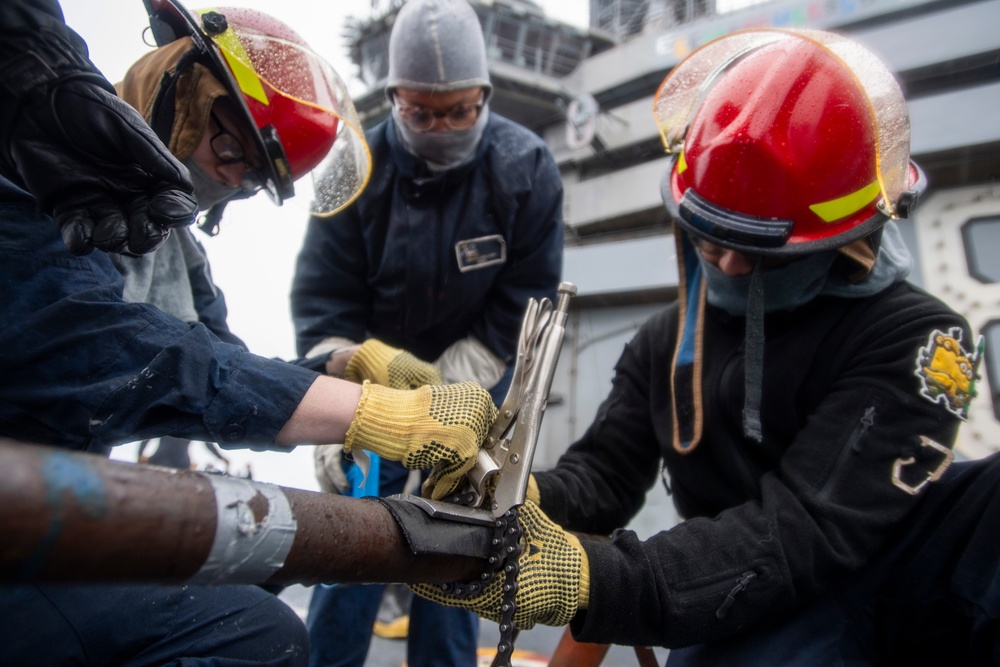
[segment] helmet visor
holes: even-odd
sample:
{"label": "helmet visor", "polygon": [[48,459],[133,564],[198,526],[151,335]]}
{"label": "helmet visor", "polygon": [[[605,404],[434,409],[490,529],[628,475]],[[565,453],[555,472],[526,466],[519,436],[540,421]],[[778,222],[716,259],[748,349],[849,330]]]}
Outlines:
{"label": "helmet visor", "polygon": [[703,98],[721,76],[744,57],[762,47],[782,40],[797,39],[812,42],[840,63],[851,75],[866,98],[875,139],[875,157],[876,173],[885,213],[898,218],[896,208],[902,194],[908,189],[909,159],[909,124],[905,101],[899,86],[884,64],[873,54],[857,43],[835,34],[812,30],[787,30],[763,28],[735,32],[702,46],[674,68],[661,85],[654,99],[654,113],[665,149],[668,153],[679,154],[683,146],[685,135]]}
{"label": "helmet visor", "polygon": [[367,185],[371,170],[371,157],[358,116],[345,84],[333,68],[320,56],[302,44],[264,33],[231,20],[228,30],[211,37],[223,56],[249,110],[261,130],[272,127],[281,143],[267,142],[260,146],[279,183],[264,183],[265,190],[281,192],[281,181],[289,182],[309,171],[313,176],[315,195],[310,212],[322,216],[333,215],[351,203]]}

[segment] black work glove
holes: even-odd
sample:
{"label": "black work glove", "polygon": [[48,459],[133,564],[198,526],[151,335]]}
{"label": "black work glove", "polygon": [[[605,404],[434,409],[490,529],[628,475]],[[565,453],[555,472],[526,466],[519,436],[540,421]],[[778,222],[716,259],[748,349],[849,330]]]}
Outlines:
{"label": "black work glove", "polygon": [[138,113],[111,92],[110,85],[95,71],[63,69],[57,74],[45,61],[52,49],[43,48],[18,56],[13,76],[2,77],[6,93],[17,101],[5,144],[0,147],[0,157],[8,171],[12,169],[46,212],[54,216],[68,249],[79,256],[96,249],[138,256],[150,252],[164,242],[171,228],[191,224],[198,209],[187,169],[173,157]]}

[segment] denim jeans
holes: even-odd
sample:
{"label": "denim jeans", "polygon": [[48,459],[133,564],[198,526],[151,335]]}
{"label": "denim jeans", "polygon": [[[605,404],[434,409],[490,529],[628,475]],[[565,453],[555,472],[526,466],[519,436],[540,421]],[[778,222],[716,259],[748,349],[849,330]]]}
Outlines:
{"label": "denim jeans", "polygon": [[254,665],[273,667],[301,667],[307,664],[309,648],[305,627],[290,606],[257,586],[243,585],[213,586],[90,585],[25,585],[0,587],[0,664],[11,667],[28,667],[36,665],[113,665],[123,667],[169,664],[180,667],[247,667]]}
{"label": "denim jeans", "polygon": [[[312,651],[309,664],[313,667],[360,667],[364,664],[369,648],[374,624],[385,586],[377,584],[319,585],[314,588],[307,624],[309,631]],[[472,667],[476,666],[479,622],[475,615],[465,610],[451,608],[414,596],[410,608],[410,623],[407,641],[407,666],[412,667]]]}
{"label": "denim jeans", "polygon": [[[373,584],[350,584],[346,585],[319,585],[314,588],[307,621],[312,649],[310,667],[362,667],[367,655],[377,614],[385,586]],[[479,620],[472,612],[451,608],[414,596],[411,603],[407,651],[407,667],[475,667],[477,660]],[[363,489],[353,488],[352,495],[359,496],[372,495],[387,496],[402,492],[409,472],[398,462],[382,460],[371,467]],[[495,404],[501,404],[512,380],[513,367],[509,366],[499,381],[489,392]],[[360,480],[361,476],[349,461],[345,461],[345,472],[350,480]]]}
{"label": "denim jeans", "polygon": [[[375,622],[385,587],[380,584],[348,584],[314,586],[307,621],[311,647],[310,667],[362,667],[367,656]],[[478,619],[472,612],[451,608],[414,596],[409,609],[410,623],[407,644],[407,667],[472,667],[476,666],[479,628]],[[387,496],[402,492],[410,472],[398,462],[381,459],[371,467],[363,489],[353,488],[352,495],[360,496],[371,495]],[[361,476],[349,461],[344,461],[348,479],[360,483]]]}

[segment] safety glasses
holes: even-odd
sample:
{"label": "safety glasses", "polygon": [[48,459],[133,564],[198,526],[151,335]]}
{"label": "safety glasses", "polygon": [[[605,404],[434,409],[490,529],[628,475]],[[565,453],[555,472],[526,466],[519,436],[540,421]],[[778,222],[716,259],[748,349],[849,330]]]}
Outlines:
{"label": "safety glasses", "polygon": [[438,118],[443,120],[449,129],[459,131],[469,130],[474,126],[479,117],[484,104],[482,96],[478,102],[469,104],[458,104],[445,111],[437,111],[418,105],[403,105],[398,97],[394,97],[394,101],[400,117],[407,127],[415,132],[422,133],[432,130]]}
{"label": "safety glasses", "polygon": [[210,146],[216,157],[224,164],[244,163],[245,171],[241,185],[244,190],[255,191],[262,187],[263,179],[260,172],[260,166],[249,160],[243,145],[237,137],[230,131],[225,126],[213,110],[209,115],[218,130],[210,139]]}

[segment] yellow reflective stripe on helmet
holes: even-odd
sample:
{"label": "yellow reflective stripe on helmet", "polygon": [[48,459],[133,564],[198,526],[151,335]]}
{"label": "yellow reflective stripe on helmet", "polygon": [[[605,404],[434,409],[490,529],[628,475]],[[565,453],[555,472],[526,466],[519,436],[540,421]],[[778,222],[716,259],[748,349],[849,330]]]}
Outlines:
{"label": "yellow reflective stripe on helmet", "polygon": [[808,207],[825,222],[829,223],[843,218],[856,212],[868,204],[880,194],[881,190],[878,180],[852,193],[839,198],[812,205]]}
{"label": "yellow reflective stripe on helmet", "polygon": [[676,169],[678,174],[680,174],[687,170],[687,166],[684,151],[682,150],[679,154],[677,160],[677,165]]}
{"label": "yellow reflective stripe on helmet", "polygon": [[228,29],[222,34],[214,36],[213,39],[222,52],[233,74],[240,89],[243,93],[265,105],[269,104],[265,91],[260,78],[250,63],[250,58],[232,29]]}

